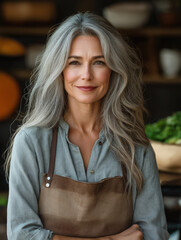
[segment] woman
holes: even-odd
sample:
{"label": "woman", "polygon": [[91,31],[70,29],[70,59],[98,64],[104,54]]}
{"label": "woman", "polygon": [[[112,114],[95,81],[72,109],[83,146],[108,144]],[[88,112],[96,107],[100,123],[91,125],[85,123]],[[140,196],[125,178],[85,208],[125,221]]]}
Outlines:
{"label": "woman", "polygon": [[18,130],[14,139],[13,148],[6,163],[8,168],[11,158],[9,185],[8,220],[8,239],[19,240],[23,239],[40,240],[51,239],[55,240],[64,239],[111,239],[115,240],[144,239],[168,239],[164,210],[154,154],[145,135],[142,112],[144,108],[141,89],[141,71],[139,62],[133,50],[125,43],[116,29],[101,17],[90,13],[79,13],[70,17],[57,28],[50,38],[37,70],[36,80],[30,95],[28,109],[22,125]]}

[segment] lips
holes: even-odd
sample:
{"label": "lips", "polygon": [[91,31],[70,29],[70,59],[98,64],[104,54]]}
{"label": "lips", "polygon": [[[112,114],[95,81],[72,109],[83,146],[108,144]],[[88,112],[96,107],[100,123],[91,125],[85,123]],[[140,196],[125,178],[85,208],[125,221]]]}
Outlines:
{"label": "lips", "polygon": [[78,89],[84,91],[92,91],[98,87],[92,86],[77,86]]}

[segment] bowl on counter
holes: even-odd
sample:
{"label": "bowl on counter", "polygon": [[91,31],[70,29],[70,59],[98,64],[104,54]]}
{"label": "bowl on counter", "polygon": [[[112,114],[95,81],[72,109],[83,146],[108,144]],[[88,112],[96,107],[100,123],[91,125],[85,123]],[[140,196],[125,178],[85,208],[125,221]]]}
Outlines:
{"label": "bowl on counter", "polygon": [[181,175],[181,144],[169,144],[151,140],[151,144],[155,153],[157,164],[160,171],[176,173],[180,173]]}
{"label": "bowl on counter", "polygon": [[145,2],[142,2],[138,3],[119,3],[108,6],[103,9],[103,13],[104,17],[108,19],[112,24],[114,26],[117,28],[127,29],[138,28],[143,26],[148,22],[150,15],[152,9],[150,4]]}

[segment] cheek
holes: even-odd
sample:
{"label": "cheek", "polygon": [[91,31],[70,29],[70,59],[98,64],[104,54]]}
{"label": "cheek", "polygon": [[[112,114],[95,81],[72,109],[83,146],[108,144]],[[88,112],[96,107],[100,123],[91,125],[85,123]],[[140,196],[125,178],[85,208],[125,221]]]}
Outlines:
{"label": "cheek", "polygon": [[67,71],[69,70],[65,71],[67,70],[63,71],[64,80],[64,84],[72,83],[74,81],[75,75],[72,71]]}
{"label": "cheek", "polygon": [[109,85],[109,81],[111,73],[112,72],[108,69],[109,70],[105,70],[99,73],[99,78],[101,83],[107,85]]}

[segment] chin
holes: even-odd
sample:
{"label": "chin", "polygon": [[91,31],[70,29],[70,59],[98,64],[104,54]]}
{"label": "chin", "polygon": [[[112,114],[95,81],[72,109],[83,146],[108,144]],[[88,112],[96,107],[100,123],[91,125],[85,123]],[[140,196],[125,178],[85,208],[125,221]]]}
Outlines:
{"label": "chin", "polygon": [[84,104],[92,104],[100,102],[100,100],[98,99],[77,99],[77,102]]}

